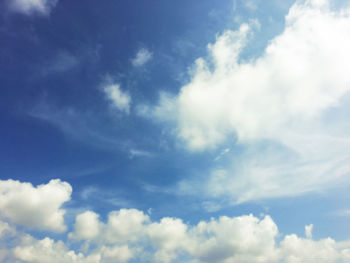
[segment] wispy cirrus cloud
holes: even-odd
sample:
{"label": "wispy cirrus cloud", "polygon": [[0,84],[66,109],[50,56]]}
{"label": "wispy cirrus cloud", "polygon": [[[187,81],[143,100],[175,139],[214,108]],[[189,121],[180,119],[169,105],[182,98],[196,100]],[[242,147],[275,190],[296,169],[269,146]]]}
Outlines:
{"label": "wispy cirrus cloud", "polygon": [[51,10],[55,7],[58,1],[59,0],[12,0],[8,1],[9,8],[14,12],[21,13],[27,15],[37,14],[44,15],[46,16],[50,14]]}

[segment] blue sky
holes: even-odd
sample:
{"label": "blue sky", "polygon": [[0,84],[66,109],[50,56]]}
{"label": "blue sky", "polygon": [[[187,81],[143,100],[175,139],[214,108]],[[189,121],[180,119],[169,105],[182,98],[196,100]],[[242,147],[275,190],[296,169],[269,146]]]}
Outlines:
{"label": "blue sky", "polygon": [[350,1],[313,0],[287,1],[270,0],[174,1],[167,0],[139,1],[6,0],[0,2],[0,124],[0,262],[70,262],[75,263],[144,262],[287,262],[350,262],[350,196],[349,192],[350,152],[349,100],[350,78],[348,71],[350,64]]}

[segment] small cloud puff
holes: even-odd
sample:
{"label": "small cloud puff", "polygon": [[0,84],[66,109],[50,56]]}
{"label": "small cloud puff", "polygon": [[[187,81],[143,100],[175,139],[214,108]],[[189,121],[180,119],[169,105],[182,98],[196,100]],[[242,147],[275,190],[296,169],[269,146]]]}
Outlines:
{"label": "small cloud puff", "polygon": [[109,84],[111,85],[106,85],[103,89],[105,93],[107,98],[111,101],[112,105],[119,110],[126,113],[129,113],[130,109],[131,98],[129,94],[125,92],[122,91],[119,84]]}
{"label": "small cloud puff", "polygon": [[153,55],[153,53],[149,51],[149,50],[145,48],[140,48],[142,49],[139,49],[136,55],[131,61],[131,62],[134,67],[140,67],[144,65],[152,59]]}

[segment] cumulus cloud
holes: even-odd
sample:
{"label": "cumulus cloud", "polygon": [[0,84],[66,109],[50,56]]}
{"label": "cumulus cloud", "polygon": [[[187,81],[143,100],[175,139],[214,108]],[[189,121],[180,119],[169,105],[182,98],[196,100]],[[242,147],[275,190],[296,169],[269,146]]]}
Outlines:
{"label": "cumulus cloud", "polygon": [[55,6],[57,4],[58,0],[12,0],[8,1],[10,9],[15,12],[21,13],[26,15],[30,15],[35,13],[43,15],[49,15],[51,11]]}
{"label": "cumulus cloud", "polygon": [[16,224],[20,224],[29,228],[33,228],[61,232],[65,231],[66,227],[64,223],[64,218],[65,210],[60,207],[70,199],[72,188],[68,183],[57,180],[52,180],[47,184],[39,185],[36,187],[29,183],[22,183],[18,181],[10,180],[0,180],[0,218],[8,220]]}
{"label": "cumulus cloud", "polygon": [[134,241],[138,240],[138,235],[142,234],[143,228],[143,224],[149,220],[148,216],[141,211],[134,209],[122,209],[119,211],[115,211],[110,213],[108,219],[106,235],[106,242],[111,243],[130,241]]}
{"label": "cumulus cloud", "polygon": [[13,249],[13,257],[20,262],[47,263],[45,262],[66,263],[95,263],[99,262],[99,255],[93,255],[88,257],[84,257],[83,253],[76,253],[73,251],[69,251],[66,246],[62,241],[55,242],[52,238],[45,238],[41,240],[37,240],[29,235],[24,235],[26,236],[22,237],[21,244]]}
{"label": "cumulus cloud", "polygon": [[285,237],[281,243],[281,247],[284,259],[286,263],[295,263],[299,262],[316,263],[339,262],[346,262],[350,260],[349,255],[350,250],[346,249],[340,251],[338,250],[336,242],[330,238],[320,240],[315,242],[314,240],[300,238],[293,234]]}
{"label": "cumulus cloud", "polygon": [[75,227],[74,225],[75,230],[74,234],[69,235],[71,238],[80,239],[92,239],[96,238],[99,234],[100,230],[99,215],[91,211],[86,211],[83,213],[79,214],[76,218]]}
{"label": "cumulus cloud", "polygon": [[117,247],[119,246],[107,247],[103,246],[96,251],[87,256],[80,252],[76,252],[68,249],[67,245],[60,241],[55,242],[52,238],[45,238],[41,240],[38,240],[28,235],[22,236],[21,244],[12,249],[12,256],[7,258],[11,260],[14,259],[18,262],[47,263],[47,262],[60,263],[124,263],[129,261],[133,257],[127,246]]}
{"label": "cumulus cloud", "polygon": [[134,67],[140,67],[144,65],[152,59],[153,55],[153,53],[149,51],[149,50],[145,48],[140,48],[142,49],[139,49],[136,55],[131,61],[131,62]]}
{"label": "cumulus cloud", "polygon": [[[166,217],[153,222],[141,211],[134,209],[122,209],[110,212],[110,216],[115,217],[117,223],[111,222],[110,217],[105,223],[98,220],[99,216],[91,211],[84,212],[76,216],[75,236],[80,233],[80,241],[74,239],[66,243],[49,238],[37,239],[30,235],[13,229],[10,235],[0,235],[0,242],[4,242],[3,262],[31,262],[39,263],[43,262],[68,263],[124,263],[133,260],[140,262],[159,262],[163,263],[178,262],[210,262],[225,263],[234,262],[241,263],[250,262],[271,263],[324,262],[331,263],[350,262],[350,248],[348,242],[337,242],[330,238],[314,240],[310,237],[306,239],[293,234],[282,236],[272,218],[268,216],[261,218],[250,215],[231,217],[224,216],[208,221],[202,221],[195,225],[186,224],[181,219]],[[96,227],[93,223],[91,229],[95,235],[85,235],[80,232],[82,228],[76,227],[84,221],[98,221],[103,230],[96,233]],[[106,233],[110,232],[110,227],[114,227],[114,239],[106,238]],[[69,246],[77,247],[74,241],[83,242],[81,249],[72,250]],[[7,224],[0,223],[0,227],[4,229],[12,228]],[[90,231],[88,227],[83,231]],[[132,227],[136,225],[137,231]]]}
{"label": "cumulus cloud", "polygon": [[147,227],[147,236],[151,244],[156,250],[154,257],[154,262],[172,262],[172,260],[177,258],[177,254],[182,252],[187,245],[191,245],[191,241],[187,235],[187,225],[184,224],[181,219],[171,218],[162,218],[160,222],[153,223]]}
{"label": "cumulus cloud", "polygon": [[[184,262],[216,262],[220,263],[231,262],[319,262],[341,262],[345,262],[350,258],[348,249],[330,238],[314,241],[311,235],[312,225],[306,226],[307,239],[301,238],[294,234],[285,236],[279,244],[277,240],[280,235],[276,223],[268,216],[258,218],[252,215],[233,217],[223,216],[217,219],[212,219],[208,222],[202,221],[193,226],[184,223],[181,219],[165,217],[158,222],[152,222],[149,217],[141,211],[133,209],[123,209],[111,212],[106,223],[100,222],[104,229],[99,235],[92,238],[86,238],[86,242],[94,242],[101,245],[105,248],[107,244],[111,245],[126,246],[134,253],[132,257],[137,258],[142,262],[147,261],[168,263],[180,259]],[[77,215],[77,220],[84,214]],[[109,234],[114,237],[105,237]]]}
{"label": "cumulus cloud", "polygon": [[122,91],[119,84],[111,84],[104,86],[104,88],[103,89],[105,93],[107,98],[111,101],[112,105],[119,110],[125,112],[125,113],[129,113],[130,109],[131,98],[129,94],[125,92]]}
{"label": "cumulus cloud", "polygon": [[[215,43],[208,45],[209,59],[200,58],[196,60],[191,81],[182,88],[177,96],[161,93],[159,103],[156,107],[143,108],[141,112],[175,123],[177,135],[185,144],[189,150],[195,151],[212,150],[223,144],[239,144],[244,147],[244,152],[240,157],[232,151],[230,162],[212,169],[201,189],[188,189],[188,193],[205,190],[208,195],[218,197],[231,197],[236,203],[263,198],[297,195],[335,185],[337,181],[350,171],[348,149],[350,147],[349,126],[347,121],[350,84],[350,76],[347,71],[350,66],[350,52],[346,47],[350,45],[350,11],[347,7],[340,10],[331,9],[327,0],[317,1],[299,1],[292,6],[285,19],[285,30],[270,41],[262,55],[257,58],[243,59],[241,54],[247,44],[254,36],[253,26],[243,23],[237,31],[227,30],[216,38]],[[181,185],[190,184],[189,179]]]}
{"label": "cumulus cloud", "polygon": [[197,240],[193,252],[202,262],[277,262],[278,258],[278,250],[275,246],[275,239],[278,233],[277,227],[270,217],[259,219],[251,215],[232,218],[223,216],[216,220],[212,220],[209,222],[201,222],[192,230],[194,235]]}
{"label": "cumulus cloud", "polygon": [[145,230],[144,225],[150,222],[149,216],[144,214],[143,212],[135,209],[121,209],[121,210],[109,212],[107,223],[99,222],[99,215],[91,211],[87,211],[76,216],[74,231],[68,235],[74,239],[94,241],[95,242],[101,242],[105,244],[125,244],[129,242],[134,242],[138,241],[139,237],[143,235]]}

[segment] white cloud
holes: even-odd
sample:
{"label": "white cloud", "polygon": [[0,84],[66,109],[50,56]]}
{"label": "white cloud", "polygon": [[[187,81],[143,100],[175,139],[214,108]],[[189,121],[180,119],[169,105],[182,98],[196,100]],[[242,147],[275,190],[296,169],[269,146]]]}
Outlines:
{"label": "white cloud", "polygon": [[258,5],[257,0],[246,0],[245,2],[244,0],[244,5],[248,10],[252,11],[256,11],[258,7]]}
{"label": "white cloud", "polygon": [[122,91],[119,84],[111,84],[104,86],[104,88],[103,89],[107,97],[112,103],[113,106],[117,108],[117,109],[126,113],[129,113],[130,109],[130,108],[131,99],[128,93]]}
{"label": "white cloud", "polygon": [[46,64],[44,69],[43,67],[43,74],[60,73],[68,72],[70,70],[78,66],[80,62],[78,58],[72,54],[68,52],[64,51],[60,51],[47,65]]}
{"label": "white cloud", "polygon": [[49,15],[51,11],[55,6],[57,4],[58,0],[11,0],[9,1],[8,1],[10,8],[12,11],[28,15],[34,14],[35,13],[43,15]]}
{"label": "white cloud", "polygon": [[343,262],[347,262],[350,259],[348,250],[339,251],[336,242],[330,238],[324,239],[317,241],[312,241],[314,240],[300,238],[293,234],[285,237],[281,244],[282,253],[286,263],[297,263],[301,262],[314,263]]}
{"label": "white cloud", "polygon": [[[179,136],[185,140],[191,149],[198,150],[213,147],[222,142],[232,133],[236,133],[240,142],[245,142],[257,139],[275,139],[288,127],[312,120],[326,109],[337,106],[341,97],[349,90],[350,77],[347,73],[346,67],[350,60],[350,53],[344,48],[350,44],[350,38],[346,33],[349,29],[349,16],[345,13],[334,13],[326,9],[320,9],[308,3],[304,5],[297,4],[292,7],[286,18],[286,27],[283,33],[272,40],[263,55],[255,61],[239,62],[239,56],[246,43],[250,28],[244,23],[238,31],[227,31],[217,38],[216,42],[208,47],[213,60],[214,70],[209,69],[208,62],[201,58],[196,61],[196,70],[190,83],[183,87],[176,101],[179,108],[178,118]],[[343,48],[337,48],[340,42]]]}
{"label": "white cloud", "polygon": [[10,180],[0,180],[0,217],[10,221],[30,228],[49,230],[57,232],[62,232],[66,230],[66,226],[64,224],[64,218],[65,210],[61,208],[62,204],[70,200],[72,189],[68,183],[57,180],[52,180],[47,184],[39,185],[36,187],[29,183],[22,183],[18,181]]}
{"label": "white cloud", "polygon": [[223,150],[222,150],[218,156],[217,157],[216,156],[214,160],[217,161],[221,159],[224,155],[230,152],[230,150],[231,149],[227,148]]}
{"label": "white cloud", "polygon": [[277,227],[270,217],[266,217],[263,219],[259,219],[251,215],[245,216],[231,218],[223,216],[216,220],[212,220],[209,222],[200,222],[191,232],[195,236],[196,244],[193,248],[192,253],[202,262],[276,262],[279,258],[278,250],[275,245],[275,239],[278,233]]}
{"label": "white cloud", "polygon": [[137,149],[130,149],[129,152],[129,156],[131,159],[135,157],[152,157],[153,155],[153,153],[148,151]]}
{"label": "white cloud", "polygon": [[180,184],[194,186],[184,192],[203,192],[212,197],[225,197],[233,199],[234,203],[281,196],[293,196],[334,186],[350,172],[348,149],[350,144],[348,117],[349,107],[350,76],[347,70],[350,66],[350,51],[345,47],[350,46],[350,9],[334,10],[330,9],[327,0],[315,1],[299,1],[292,6],[286,18],[285,28],[282,33],[271,40],[261,56],[255,59],[244,60],[239,56],[254,32],[249,24],[244,24],[236,31],[227,30],[216,38],[216,42],[208,46],[209,59],[200,58],[196,60],[191,82],[181,88],[178,96],[173,96],[161,94],[159,105],[152,108],[144,106],[142,113],[175,123],[177,135],[191,151],[201,151],[215,148],[226,143],[230,145],[235,142],[245,148],[243,154],[239,156],[232,151],[224,159],[232,158],[224,165],[214,166],[206,179],[198,179],[201,183],[192,184],[188,179]]}
{"label": "white cloud", "polygon": [[131,61],[133,66],[136,67],[140,67],[144,65],[152,59],[153,55],[153,53],[149,51],[149,50],[145,48],[140,48],[142,49],[139,49],[136,55]]}
{"label": "white cloud", "polygon": [[[39,263],[43,262],[66,263],[123,263],[128,262],[132,259],[138,262],[159,262],[163,263],[178,262],[206,262],[227,263],[231,262],[244,263],[250,262],[269,263],[295,263],[299,262],[308,263],[331,263],[350,262],[350,249],[349,242],[337,242],[330,238],[315,241],[310,237],[306,239],[293,234],[284,236],[279,232],[276,223],[268,216],[258,218],[252,215],[233,217],[223,216],[217,219],[213,218],[209,221],[202,221],[195,225],[186,224],[180,218],[163,218],[158,222],[153,222],[141,211],[133,209],[123,209],[118,211],[111,211],[110,216],[117,217],[118,224],[112,224],[109,218],[105,224],[98,220],[98,224],[105,227],[105,231],[100,231],[93,236],[79,235],[87,241],[80,249],[72,250],[68,246],[78,247],[74,243],[68,242],[56,241],[49,237],[39,240],[27,234],[12,229],[11,235],[7,237],[0,236],[0,241],[5,245],[2,251],[4,262],[31,262]],[[114,239],[105,239],[110,226],[118,228]],[[82,215],[93,215],[94,221],[100,217],[91,211],[87,211],[77,216],[77,222],[81,221]],[[4,228],[11,228],[7,223]],[[95,232],[95,225],[90,229]],[[83,231],[90,231],[88,227]],[[136,230],[132,228],[136,225]]]}
{"label": "white cloud", "polygon": [[172,260],[177,258],[177,254],[182,252],[188,244],[190,246],[190,241],[187,235],[187,225],[184,224],[181,219],[171,218],[162,218],[160,222],[156,222],[151,224],[147,227],[147,235],[152,245],[156,250],[154,257],[154,262],[161,262],[168,263],[172,262]]}
{"label": "white cloud", "polygon": [[101,255],[101,263],[122,263],[127,262],[134,257],[131,251],[128,247],[128,246],[125,245],[120,247],[116,246],[112,247],[102,247],[100,251]]}
{"label": "white cloud", "polygon": [[94,241],[95,242],[101,242],[105,244],[125,244],[129,242],[136,242],[141,235],[144,235],[144,225],[149,223],[149,216],[138,210],[134,209],[121,209],[117,211],[113,211],[109,213],[107,223],[103,223],[99,221],[99,215],[91,211],[86,211],[83,213],[77,215],[74,230],[74,232],[69,234],[70,237],[74,239]]}
{"label": "white cloud", "polygon": [[13,257],[20,262],[45,263],[49,262],[60,263],[96,263],[100,262],[100,255],[94,255],[86,257],[81,253],[75,253],[74,251],[68,250],[65,244],[61,241],[56,242],[52,239],[47,237],[41,240],[37,240],[30,236],[27,235],[22,238],[21,244],[13,249]]}
{"label": "white cloud", "polygon": [[109,214],[106,228],[105,239],[107,243],[121,243],[131,241],[137,241],[139,236],[142,235],[143,227],[144,223],[148,221],[149,217],[142,212],[135,209],[122,209],[118,211],[114,211]]}
{"label": "white cloud", "polygon": [[100,230],[99,215],[91,211],[85,211],[85,212],[78,215],[77,215],[75,224],[74,228],[75,228],[74,234],[70,235],[71,238],[80,239],[92,239],[96,238],[99,234]]}
{"label": "white cloud", "polygon": [[313,224],[311,224],[306,226],[305,227],[305,234],[306,238],[311,239],[312,237]]}

